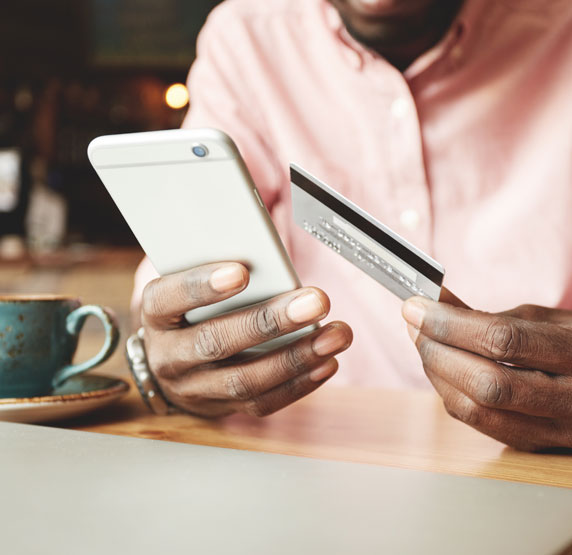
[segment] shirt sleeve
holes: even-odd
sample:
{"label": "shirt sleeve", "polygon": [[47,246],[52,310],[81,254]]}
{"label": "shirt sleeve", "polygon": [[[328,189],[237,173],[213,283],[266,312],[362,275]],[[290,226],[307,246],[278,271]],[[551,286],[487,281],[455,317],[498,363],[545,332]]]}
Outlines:
{"label": "shirt sleeve", "polygon": [[[262,115],[257,108],[256,93],[248,74],[250,52],[241,52],[241,45],[247,36],[250,43],[253,39],[240,18],[234,18],[232,13],[222,5],[212,11],[198,38],[197,45],[197,57],[191,68],[187,82],[190,94],[190,108],[183,122],[185,128],[213,127],[227,133],[235,142],[270,213],[280,196],[283,182],[278,161],[265,137],[268,136]],[[148,259],[144,259],[136,271],[131,306],[133,311],[138,309],[145,284],[159,276]]]}
{"label": "shirt sleeve", "polygon": [[[254,38],[240,18],[233,18],[234,13],[223,6],[213,10],[199,36],[197,44],[197,58],[190,71],[188,81],[190,96],[190,109],[183,123],[183,127],[213,127],[225,132],[234,140],[262,197],[270,211],[280,195],[283,182],[278,161],[265,137],[269,137],[262,114],[258,108],[255,80],[249,69],[252,63]],[[241,47],[248,42],[250,47]]]}

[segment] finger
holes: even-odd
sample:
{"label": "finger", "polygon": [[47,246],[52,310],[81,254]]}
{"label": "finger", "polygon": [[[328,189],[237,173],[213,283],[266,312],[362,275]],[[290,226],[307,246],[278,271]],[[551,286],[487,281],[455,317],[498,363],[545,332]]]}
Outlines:
{"label": "finger", "polygon": [[169,399],[179,407],[189,413],[205,417],[213,417],[226,416],[235,412],[241,412],[254,416],[266,416],[279,410],[314,391],[334,375],[339,367],[336,358],[331,358],[320,364],[307,373],[297,376],[258,396],[245,400],[237,401],[205,399],[201,394],[197,394],[194,387],[192,393],[185,389],[171,390],[170,386],[166,388],[165,393]]}
{"label": "finger", "polygon": [[572,311],[568,310],[551,308],[535,305],[527,304],[525,305],[521,305],[511,310],[500,313],[501,315],[537,322],[543,322],[550,323],[572,327]]}
{"label": "finger", "polygon": [[215,303],[230,297],[241,291],[247,286],[249,279],[248,269],[241,264],[232,262],[210,264],[197,267],[186,271],[168,275],[151,281],[144,290],[142,301],[142,321],[144,325],[151,326],[160,329],[171,329],[180,326],[185,313],[190,310]]}
{"label": "finger", "polygon": [[211,362],[223,360],[243,351],[272,339],[305,327],[324,318],[330,310],[329,298],[321,290],[309,287],[286,293],[268,301],[185,328],[171,330],[155,334],[154,340],[146,346],[150,366],[158,377],[173,378],[183,375],[191,368]]}
{"label": "finger", "polygon": [[225,400],[208,399],[196,392],[196,387],[190,394],[188,389],[175,388],[173,383],[163,388],[163,392],[170,402],[184,411],[194,415],[210,418],[227,416],[236,412],[242,412],[255,416],[266,416],[281,409],[315,390],[328,380],[337,372],[338,362],[334,357],[321,363],[306,374],[300,375],[257,397],[248,400],[236,402]]}
{"label": "finger", "polygon": [[243,403],[240,408],[241,412],[255,416],[267,416],[293,403],[314,391],[333,376],[338,371],[338,363],[336,359],[330,359],[319,366],[310,373],[298,376],[263,394],[249,401]]}
{"label": "finger", "polygon": [[470,309],[470,307],[455,295],[451,291],[445,287],[442,287],[440,296],[439,301],[455,306]]}
{"label": "finger", "polygon": [[450,415],[460,421],[491,437],[516,449],[527,451],[535,451],[550,447],[567,446],[565,435],[551,419],[542,418],[504,410],[494,409],[482,406],[444,380],[428,372],[431,380],[437,391],[442,398],[445,408]]}
{"label": "finger", "polygon": [[555,418],[572,418],[572,377],[548,374],[533,370],[515,369],[468,352],[436,342],[421,333],[416,339],[416,344],[422,359],[426,373],[439,378],[464,394],[480,406],[493,409],[504,410],[542,417]]}
{"label": "finger", "polygon": [[413,297],[404,303],[402,313],[407,322],[419,330],[425,335],[439,342],[475,353],[495,361],[505,362],[554,373],[572,375],[572,363],[569,355],[572,342],[572,330],[548,323],[532,322],[513,317],[463,309],[420,297]]}
{"label": "finger", "polygon": [[179,379],[171,387],[176,388],[179,393],[190,397],[229,401],[235,403],[247,402],[300,375],[309,374],[311,380],[317,381],[313,372],[315,368],[349,347],[352,340],[352,331],[344,322],[334,322],[284,347],[256,359],[215,369],[209,368],[201,369]]}

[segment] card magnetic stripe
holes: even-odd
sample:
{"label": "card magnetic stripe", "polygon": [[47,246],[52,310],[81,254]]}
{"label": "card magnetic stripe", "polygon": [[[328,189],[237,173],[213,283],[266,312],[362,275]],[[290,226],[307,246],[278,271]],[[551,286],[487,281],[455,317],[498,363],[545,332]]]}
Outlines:
{"label": "card magnetic stripe", "polygon": [[295,168],[291,166],[291,181],[307,193],[339,215],[367,235],[373,240],[403,260],[438,286],[441,287],[444,277],[443,273],[377,226],[358,213],[352,208],[326,191],[321,187],[302,174]]}

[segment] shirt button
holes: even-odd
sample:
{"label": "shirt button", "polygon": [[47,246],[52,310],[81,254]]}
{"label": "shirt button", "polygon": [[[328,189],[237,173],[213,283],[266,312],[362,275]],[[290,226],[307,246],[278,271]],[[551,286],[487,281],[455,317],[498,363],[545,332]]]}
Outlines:
{"label": "shirt button", "polygon": [[407,229],[411,231],[415,231],[418,227],[420,222],[420,215],[416,210],[412,209],[405,209],[400,215],[400,221],[403,226]]}
{"label": "shirt button", "polygon": [[362,68],[362,63],[363,61],[361,55],[357,52],[352,50],[348,52],[349,59],[350,63],[353,68],[358,70]]}
{"label": "shirt button", "polygon": [[408,111],[409,111],[410,103],[407,99],[403,97],[399,97],[393,101],[390,107],[391,114],[395,117],[400,119],[407,115]]}

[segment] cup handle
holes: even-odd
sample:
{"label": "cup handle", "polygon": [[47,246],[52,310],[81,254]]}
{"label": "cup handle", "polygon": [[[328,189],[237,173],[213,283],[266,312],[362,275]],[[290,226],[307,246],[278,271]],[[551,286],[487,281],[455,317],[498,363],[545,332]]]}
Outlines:
{"label": "cup handle", "polygon": [[74,336],[78,336],[88,316],[92,315],[97,317],[103,324],[106,336],[104,344],[99,353],[90,359],[82,363],[68,365],[57,372],[52,381],[52,387],[58,387],[71,377],[86,371],[106,361],[113,353],[119,342],[119,327],[114,314],[110,309],[95,305],[86,305],[80,307],[68,314],[66,321],[66,329],[68,333]]}

